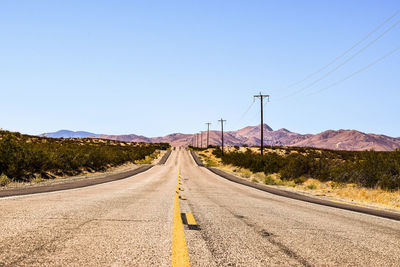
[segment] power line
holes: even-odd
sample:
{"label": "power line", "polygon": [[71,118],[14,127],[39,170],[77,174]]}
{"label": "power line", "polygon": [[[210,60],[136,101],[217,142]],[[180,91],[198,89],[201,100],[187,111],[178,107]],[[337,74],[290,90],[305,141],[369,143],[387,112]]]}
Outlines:
{"label": "power line", "polygon": [[317,83],[324,79],[336,71],[344,65],[360,54],[369,47],[385,35],[400,23],[400,19],[392,25],[377,37],[371,41],[366,45],[350,57],[328,72],[319,78],[315,80],[311,83],[290,94],[276,100],[276,101],[280,101],[287,98],[291,97],[313,86]]}
{"label": "power line", "polygon": [[366,70],[379,62],[390,56],[399,50],[400,50],[400,46],[397,47],[386,54],[360,69],[356,71],[342,79],[334,83],[319,90],[312,92],[305,96],[311,96],[326,90],[339,84]]}
{"label": "power line", "polygon": [[395,12],[382,23],[375,28],[367,34],[352,46],[327,64],[320,68],[314,72],[308,75],[304,78],[286,87],[285,89],[288,89],[301,83],[305,81],[324,70],[335,63],[335,62],[343,57],[347,54],[352,50],[358,46],[376,32],[386,24],[393,18],[399,14],[400,13],[400,9]]}
{"label": "power line", "polygon": [[244,118],[250,110],[254,104],[255,103],[255,99],[253,99],[252,103],[251,103],[239,119],[234,123],[233,128],[236,128],[237,126]]}
{"label": "power line", "polygon": [[[259,116],[259,115],[258,111],[255,115],[254,113],[254,117],[253,115],[249,121],[251,123],[255,118]],[[265,107],[267,102],[264,102],[263,105],[264,109]]]}

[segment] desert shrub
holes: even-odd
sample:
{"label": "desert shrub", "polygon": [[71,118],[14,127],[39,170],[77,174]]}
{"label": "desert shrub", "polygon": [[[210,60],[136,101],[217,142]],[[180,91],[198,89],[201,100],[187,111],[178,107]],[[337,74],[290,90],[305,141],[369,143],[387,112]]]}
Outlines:
{"label": "desert shrub", "polygon": [[311,190],[313,190],[317,188],[317,187],[314,183],[310,183],[312,184],[307,185],[307,188]]}
{"label": "desert shrub", "polygon": [[210,159],[206,158],[205,161],[205,166],[210,167],[217,167],[218,165],[218,163]]}
{"label": "desert shrub", "polygon": [[[188,146],[189,149],[195,151],[203,151],[208,149],[209,148],[204,148],[192,146]],[[211,145],[207,146],[210,147],[210,146]]]}
{"label": "desert shrub", "polygon": [[[248,149],[244,152],[235,151],[222,155],[221,149],[214,149],[213,154],[221,159],[224,164],[230,164],[239,167],[248,169],[255,173],[263,171],[266,175],[280,172],[281,179],[285,180],[292,181],[302,177],[309,177],[317,179],[321,181],[332,181],[339,184],[346,183],[355,183],[361,186],[372,188],[377,187],[387,190],[396,190],[400,189],[400,150],[396,150],[392,152],[360,151],[339,151],[313,148],[279,147],[279,150],[283,150],[283,155],[273,152],[267,153],[262,157]],[[268,179],[268,183],[273,182]]]}
{"label": "desert shrub", "polygon": [[305,177],[301,176],[301,177],[296,178],[293,180],[295,184],[302,184],[306,181]]}
{"label": "desert shrub", "polygon": [[96,171],[105,169],[109,166],[116,166],[128,162],[133,162],[145,159],[146,157],[162,147],[169,147],[169,144],[147,144],[125,143],[109,140],[101,142],[95,139],[58,139],[34,137],[5,131],[0,131],[0,172],[16,181],[29,180],[36,174],[44,174],[47,172],[53,172],[71,174],[77,173],[83,169],[88,168]]}
{"label": "desert shrub", "polygon": [[246,178],[250,178],[252,174],[252,172],[247,169],[242,169],[240,173],[241,173],[242,176]]}
{"label": "desert shrub", "polygon": [[378,186],[383,189],[388,190],[395,190],[400,188],[400,175],[394,175],[384,174],[378,182]]}
{"label": "desert shrub", "polygon": [[4,174],[1,174],[0,177],[0,186],[5,186],[12,182],[13,181]]}
{"label": "desert shrub", "polygon": [[302,176],[302,175],[306,175],[310,173],[311,165],[311,159],[307,157],[300,154],[291,154],[285,158],[285,163],[283,167],[280,171],[281,176],[284,180],[288,180]]}
{"label": "desert shrub", "polygon": [[267,175],[264,180],[264,183],[267,185],[275,185],[277,184],[276,181],[271,175]]}

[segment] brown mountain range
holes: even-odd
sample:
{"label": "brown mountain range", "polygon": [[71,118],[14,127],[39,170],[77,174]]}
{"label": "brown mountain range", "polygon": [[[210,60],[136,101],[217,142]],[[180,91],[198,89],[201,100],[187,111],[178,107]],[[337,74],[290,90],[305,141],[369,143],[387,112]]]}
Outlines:
{"label": "brown mountain range", "polygon": [[[264,145],[271,145],[295,146],[310,147],[314,147],[341,150],[364,150],[391,151],[400,148],[400,138],[395,138],[383,135],[372,134],[368,134],[353,130],[330,130],[317,134],[301,134],[292,132],[286,129],[273,130],[266,124],[264,124]],[[169,143],[173,146],[187,146],[192,144],[194,135],[190,134],[175,133],[162,137],[156,137],[150,138],[133,134],[125,135],[102,135],[95,138],[100,138],[123,141],[136,142],[165,142]],[[226,146],[243,145],[256,146],[260,145],[260,125],[256,126],[249,126],[239,130],[224,132],[224,141]],[[209,144],[216,145],[220,145],[221,135],[221,131],[210,131]],[[206,132],[203,132],[203,146],[206,146]]]}

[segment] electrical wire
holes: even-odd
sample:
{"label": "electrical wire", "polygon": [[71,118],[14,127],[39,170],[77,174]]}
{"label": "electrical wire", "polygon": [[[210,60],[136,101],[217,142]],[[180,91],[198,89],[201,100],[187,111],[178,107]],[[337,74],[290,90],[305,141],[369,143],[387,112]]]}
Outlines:
{"label": "electrical wire", "polygon": [[[262,111],[258,112],[248,121],[251,122],[258,116],[260,116],[260,112]],[[265,108],[266,104],[270,101],[265,101],[263,104],[263,108]]]}
{"label": "electrical wire", "polygon": [[253,101],[242,115],[235,123],[233,127],[235,128],[245,117],[250,110],[254,104],[255,103],[255,99],[253,99]]}
{"label": "electrical wire", "polygon": [[298,85],[299,84],[305,81],[319,73],[335,63],[337,61],[342,58],[347,54],[366,40],[386,24],[393,18],[399,14],[400,13],[400,9],[395,12],[383,22],[367,34],[352,46],[327,64],[320,68],[314,72],[308,75],[304,78],[292,84],[288,85],[285,89],[288,89]]}
{"label": "electrical wire", "polygon": [[399,24],[400,24],[400,20],[398,20],[382,33],[363,47],[350,57],[328,72],[311,83],[290,94],[283,97],[277,99],[278,102],[296,95],[305,90],[313,86],[333,73],[350,61],[376,42],[393,29]]}
{"label": "electrical wire", "polygon": [[360,73],[364,71],[381,61],[390,56],[399,50],[400,50],[400,46],[397,47],[386,54],[367,65],[363,67],[349,75],[342,79],[334,83],[319,90],[310,93],[305,96],[309,96],[314,95],[331,88],[347,80]]}

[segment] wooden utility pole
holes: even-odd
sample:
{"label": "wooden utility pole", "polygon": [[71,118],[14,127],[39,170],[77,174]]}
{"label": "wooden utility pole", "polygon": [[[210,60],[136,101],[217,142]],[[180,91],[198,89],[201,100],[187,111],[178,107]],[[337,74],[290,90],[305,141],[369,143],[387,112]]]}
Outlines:
{"label": "wooden utility pole", "polygon": [[222,151],[222,155],[224,155],[224,140],[223,136],[224,138],[223,131],[223,123],[227,121],[225,119],[224,121],[221,117],[221,119],[217,121],[221,122],[221,139]]}
{"label": "wooden utility pole", "polygon": [[260,91],[259,95],[254,95],[254,98],[260,98],[261,108],[261,156],[263,156],[263,98],[267,98],[267,101],[269,101],[269,97],[271,96],[267,95],[262,95]]}
{"label": "wooden utility pole", "polygon": [[203,148],[203,132],[202,131],[200,132],[201,138],[201,148]]}
{"label": "wooden utility pole", "polygon": [[205,123],[207,124],[207,149],[209,145],[209,128],[211,123],[209,122]]}

